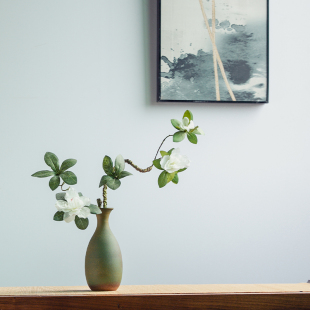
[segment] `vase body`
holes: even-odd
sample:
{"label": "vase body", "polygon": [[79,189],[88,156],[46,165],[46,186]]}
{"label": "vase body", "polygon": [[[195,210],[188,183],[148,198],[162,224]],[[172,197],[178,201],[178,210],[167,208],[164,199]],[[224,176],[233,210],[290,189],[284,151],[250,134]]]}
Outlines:
{"label": "vase body", "polygon": [[110,214],[113,209],[109,208],[102,208],[102,214],[97,214],[97,228],[89,243],[86,254],[85,265],[85,271],[87,283],[91,290],[96,291],[116,291],[121,282],[123,268],[121,252],[118,243],[109,226],[109,218]]}

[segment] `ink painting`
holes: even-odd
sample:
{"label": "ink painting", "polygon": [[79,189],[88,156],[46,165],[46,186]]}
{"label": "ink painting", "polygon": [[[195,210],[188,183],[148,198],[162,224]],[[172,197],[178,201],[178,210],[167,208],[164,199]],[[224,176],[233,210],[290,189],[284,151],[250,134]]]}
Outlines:
{"label": "ink painting", "polygon": [[255,103],[268,103],[268,0],[159,0],[159,36],[158,53],[159,57],[158,68],[158,101],[228,102]]}

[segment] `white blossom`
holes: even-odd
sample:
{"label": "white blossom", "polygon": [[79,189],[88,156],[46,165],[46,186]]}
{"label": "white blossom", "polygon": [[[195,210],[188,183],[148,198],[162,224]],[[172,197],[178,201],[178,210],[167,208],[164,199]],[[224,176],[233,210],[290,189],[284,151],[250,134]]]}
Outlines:
{"label": "white blossom", "polygon": [[181,130],[188,132],[193,129],[195,128],[195,126],[193,120],[190,121],[187,117],[184,117],[180,123],[179,127],[180,127]]}
{"label": "white blossom", "polygon": [[76,215],[81,218],[87,218],[90,214],[90,209],[86,207],[90,205],[90,199],[82,196],[80,197],[77,191],[70,187],[70,188],[67,192],[66,190],[65,199],[67,201],[61,200],[57,200],[56,205],[55,205],[58,211],[63,211],[64,213],[64,220],[68,223],[74,220],[74,219]]}
{"label": "white blossom", "polygon": [[177,148],[171,152],[171,155],[166,155],[161,159],[160,164],[162,168],[163,169],[169,173],[172,173],[181,169],[188,168],[190,165],[190,160],[186,157],[188,156],[182,155],[180,154],[180,150],[181,149]]}

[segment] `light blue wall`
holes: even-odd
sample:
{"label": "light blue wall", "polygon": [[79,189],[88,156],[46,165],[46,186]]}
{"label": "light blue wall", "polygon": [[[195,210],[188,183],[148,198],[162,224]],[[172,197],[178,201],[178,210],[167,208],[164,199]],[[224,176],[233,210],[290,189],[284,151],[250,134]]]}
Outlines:
{"label": "light blue wall", "polygon": [[[157,104],[155,98],[156,60],[156,0],[0,0],[0,245],[0,286],[79,285],[84,285],[84,257],[87,245],[95,228],[95,217],[91,218],[90,228],[80,232],[74,225],[52,221],[55,200],[46,179],[30,178],[31,173],[45,168],[43,157],[46,151],[54,152],[63,160],[71,157],[79,159],[74,170],[80,179],[76,188],[94,201],[102,194],[97,185],[103,173],[101,162],[105,153],[113,157],[121,153],[143,167],[149,165],[163,137],[174,132],[169,120],[181,117],[186,108],[192,109],[196,121],[206,133],[197,146],[183,142],[180,149],[192,159],[192,166],[181,176],[179,186],[170,184],[162,190],[157,187],[158,171],[144,175],[134,172],[134,176],[124,180],[120,190],[109,192],[108,205],[114,208],[111,218],[111,225],[122,249],[124,264],[123,284],[263,283],[304,282],[310,278],[309,218],[310,151],[309,136],[310,131],[308,15],[310,4],[308,0],[270,2],[270,105]],[[165,146],[166,150],[173,146],[170,140]]]}

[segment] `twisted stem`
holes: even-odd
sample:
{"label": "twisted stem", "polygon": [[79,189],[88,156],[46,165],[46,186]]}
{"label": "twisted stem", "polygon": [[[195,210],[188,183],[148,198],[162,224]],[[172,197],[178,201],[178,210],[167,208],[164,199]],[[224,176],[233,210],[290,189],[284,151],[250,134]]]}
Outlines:
{"label": "twisted stem", "polygon": [[173,135],[168,135],[162,142],[160,145],[154,158],[155,161],[156,159],[158,154],[160,150],[160,149],[165,141],[168,137],[173,137]]}
{"label": "twisted stem", "polygon": [[127,159],[125,159],[125,162],[133,167],[133,168],[142,173],[150,172],[152,170],[153,166],[153,165],[148,167],[144,169],[141,168],[134,164],[131,160]]}
{"label": "twisted stem", "polygon": [[106,183],[103,187],[103,208],[107,208],[107,186]]}
{"label": "twisted stem", "polygon": [[[150,166],[144,169],[141,168],[134,164],[131,160],[127,159],[125,159],[125,162],[133,167],[133,168],[142,173],[150,172],[152,170],[153,166],[153,164]],[[172,137],[174,135],[168,135],[168,136],[164,138],[164,139],[161,143],[154,158],[155,161],[156,159],[158,154],[163,144],[168,137]]]}
{"label": "twisted stem", "polygon": [[66,191],[70,189],[70,187],[66,188],[68,189],[63,189],[63,185],[66,183],[64,181],[60,186],[62,191]]}
{"label": "twisted stem", "polygon": [[100,198],[97,199],[97,204],[99,208],[101,208],[102,202]]}

